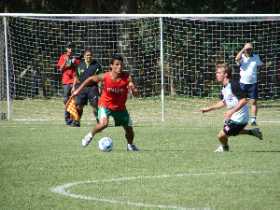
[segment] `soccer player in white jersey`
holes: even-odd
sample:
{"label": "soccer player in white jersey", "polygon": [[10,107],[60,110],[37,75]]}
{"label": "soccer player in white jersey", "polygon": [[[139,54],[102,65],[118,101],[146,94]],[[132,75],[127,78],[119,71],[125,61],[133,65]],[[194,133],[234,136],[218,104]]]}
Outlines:
{"label": "soccer player in white jersey", "polygon": [[258,86],[257,83],[257,73],[258,67],[262,66],[264,64],[263,63],[260,59],[259,55],[253,53],[253,45],[250,43],[246,43],[243,48],[237,55],[235,59],[238,65],[240,65],[240,85],[242,90],[248,94],[248,98],[251,100],[252,104],[252,108],[251,125],[256,125],[257,109]]}
{"label": "soccer player in white jersey", "polygon": [[238,82],[231,81],[231,70],[226,63],[217,63],[216,66],[216,78],[219,83],[223,85],[221,93],[221,100],[214,105],[201,109],[202,114],[203,113],[222,108],[222,107],[226,106],[228,110],[224,114],[224,126],[222,130],[218,134],[218,138],[220,142],[220,146],[214,152],[224,152],[229,150],[228,140],[229,136],[235,136],[241,134],[245,134],[254,136],[262,140],[262,134],[259,128],[245,129],[249,119],[249,113],[247,103],[247,98],[246,94],[242,91]]}

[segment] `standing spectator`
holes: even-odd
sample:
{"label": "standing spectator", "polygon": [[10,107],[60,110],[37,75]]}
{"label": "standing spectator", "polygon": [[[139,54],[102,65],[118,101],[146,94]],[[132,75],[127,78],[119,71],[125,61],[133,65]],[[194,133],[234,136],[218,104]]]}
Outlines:
{"label": "standing spectator", "polygon": [[258,67],[262,66],[264,64],[263,63],[260,59],[259,55],[253,53],[253,47],[252,43],[246,43],[243,48],[237,55],[235,59],[238,65],[240,65],[240,86],[243,92],[247,93],[247,94],[252,103],[252,108],[251,125],[252,125],[256,126],[257,108],[258,89],[257,78],[257,73]]}
{"label": "standing spectator", "polygon": [[[64,101],[64,103],[65,105],[71,95],[71,93],[74,81],[76,69],[76,65],[78,65],[79,61],[79,60],[72,57],[72,50],[71,46],[68,46],[66,49],[65,53],[63,53],[60,57],[58,61],[57,66],[58,71],[60,71],[62,75],[63,93]],[[64,113],[65,122],[67,125],[71,125],[72,123],[72,121],[70,117],[70,113],[65,110]]]}
{"label": "standing spectator", "polygon": [[[74,87],[76,88],[80,86],[85,80],[94,75],[100,74],[102,71],[101,66],[97,61],[93,59],[93,54],[91,50],[90,49],[86,49],[84,53],[84,61],[83,61],[79,64],[76,72],[76,76],[74,82]],[[94,116],[97,117],[97,112],[99,93],[99,88],[97,83],[93,83],[88,85],[87,85],[80,94],[76,96],[76,100],[77,110],[81,118],[83,111],[83,107],[89,103],[92,107]],[[73,121],[72,126],[76,127],[80,127],[80,122],[78,121]]]}

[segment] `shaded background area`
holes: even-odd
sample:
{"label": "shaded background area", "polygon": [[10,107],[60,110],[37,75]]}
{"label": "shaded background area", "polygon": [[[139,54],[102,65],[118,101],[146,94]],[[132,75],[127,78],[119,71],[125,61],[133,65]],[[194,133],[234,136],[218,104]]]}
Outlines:
{"label": "shaded background area", "polygon": [[135,0],[131,1],[127,0],[90,0],[68,1],[46,0],[37,1],[33,0],[0,0],[0,12],[11,12],[34,13],[108,13],[112,14],[123,13],[154,13],[158,14],[163,13],[217,13],[280,13],[280,1],[276,0],[226,0],[222,1],[216,0],[204,0],[200,1],[194,0]]}

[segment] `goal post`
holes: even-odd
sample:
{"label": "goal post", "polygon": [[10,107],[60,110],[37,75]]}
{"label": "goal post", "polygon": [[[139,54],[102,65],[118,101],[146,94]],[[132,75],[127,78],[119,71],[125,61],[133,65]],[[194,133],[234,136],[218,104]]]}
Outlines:
{"label": "goal post", "polygon": [[11,116],[11,110],[10,83],[9,65],[8,62],[8,45],[7,26],[7,22],[6,17],[3,17],[0,24],[0,29],[3,33],[0,33],[0,47],[1,45],[0,56],[1,61],[0,64],[0,114],[1,120],[6,120],[6,119],[10,120]]}
{"label": "goal post", "polygon": [[[95,59],[100,62],[104,70],[108,69],[109,62],[112,54],[117,53],[124,55],[125,69],[132,74],[139,89],[142,98],[156,101],[159,115],[157,119],[162,121],[172,118],[163,110],[168,109],[167,101],[175,97],[182,98],[193,97],[209,99],[217,97],[221,86],[215,82],[215,61],[224,60],[233,68],[235,80],[239,78],[239,67],[235,64],[234,57],[247,41],[252,42],[255,50],[260,56],[265,65],[259,70],[258,81],[259,95],[260,99],[280,99],[280,93],[280,23],[280,16],[276,15],[125,15],[97,15],[1,14],[0,33],[0,61],[1,113],[7,113],[7,118],[36,120],[49,119],[56,119],[55,115],[48,114],[49,108],[44,109],[44,100],[61,99],[61,104],[50,107],[53,112],[62,117],[62,97],[61,76],[56,67],[56,62],[70,41],[73,46],[74,55],[78,56],[87,48],[91,48]],[[39,102],[33,113],[29,114],[25,112],[26,107],[34,101]],[[11,115],[12,109],[16,104],[16,108]]]}

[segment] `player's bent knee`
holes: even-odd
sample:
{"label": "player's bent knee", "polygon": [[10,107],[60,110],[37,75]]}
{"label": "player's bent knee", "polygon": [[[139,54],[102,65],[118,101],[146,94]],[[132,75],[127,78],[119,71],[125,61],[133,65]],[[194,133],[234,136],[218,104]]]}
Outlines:
{"label": "player's bent knee", "polygon": [[99,121],[100,126],[103,128],[109,127],[108,126],[109,122],[107,118],[101,118]]}

